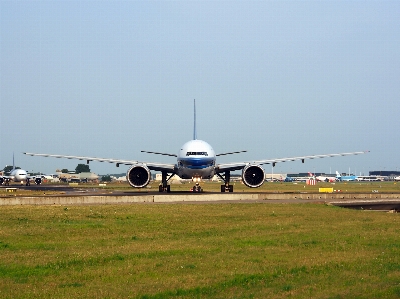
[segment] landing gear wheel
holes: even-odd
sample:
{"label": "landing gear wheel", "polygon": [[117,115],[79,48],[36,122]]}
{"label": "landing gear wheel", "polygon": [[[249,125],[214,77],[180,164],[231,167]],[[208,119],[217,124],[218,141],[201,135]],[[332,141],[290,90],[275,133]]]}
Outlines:
{"label": "landing gear wheel", "polygon": [[233,185],[221,185],[221,192],[233,192]]}
{"label": "landing gear wheel", "polygon": [[166,185],[164,188],[162,185],[159,185],[159,192],[165,192],[169,193],[170,191],[170,185]]}
{"label": "landing gear wheel", "polygon": [[203,192],[202,188],[198,185],[193,186],[193,189],[192,189],[194,193],[198,193]]}

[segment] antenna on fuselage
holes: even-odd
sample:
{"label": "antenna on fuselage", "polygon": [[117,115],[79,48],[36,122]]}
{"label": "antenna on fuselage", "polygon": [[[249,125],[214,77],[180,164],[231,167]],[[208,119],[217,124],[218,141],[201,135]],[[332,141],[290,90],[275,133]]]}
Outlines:
{"label": "antenna on fuselage", "polygon": [[193,136],[193,140],[197,140],[197,136],[196,123],[196,111],[195,98],[194,101],[194,129]]}

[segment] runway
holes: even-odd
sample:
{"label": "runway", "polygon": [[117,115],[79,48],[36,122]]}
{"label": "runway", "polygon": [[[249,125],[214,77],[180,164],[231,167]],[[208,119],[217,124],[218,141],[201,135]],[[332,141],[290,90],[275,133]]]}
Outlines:
{"label": "runway", "polygon": [[[16,188],[20,190],[31,191],[35,191],[32,196],[28,195],[18,196],[14,193],[8,193],[4,196],[0,196],[0,205],[51,205],[122,204],[147,203],[147,204],[164,203],[251,203],[255,202],[273,204],[289,204],[312,203],[327,204],[355,209],[366,210],[400,211],[400,194],[396,193],[280,193],[261,193],[257,192],[225,193],[214,192],[196,193],[185,191],[178,191],[167,193],[160,193],[156,191],[143,190],[137,191],[116,191],[111,189],[89,188],[73,188],[63,185],[19,186],[13,185],[11,186],[1,186],[0,189]],[[57,194],[50,194],[53,192]]]}

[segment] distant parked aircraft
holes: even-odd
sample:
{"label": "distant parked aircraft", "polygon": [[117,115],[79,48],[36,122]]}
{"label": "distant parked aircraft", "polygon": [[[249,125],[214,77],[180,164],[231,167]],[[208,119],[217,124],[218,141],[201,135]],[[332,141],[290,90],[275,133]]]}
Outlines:
{"label": "distant parked aircraft", "polygon": [[340,181],[353,181],[357,180],[357,176],[353,175],[343,176],[337,171],[336,172],[336,176],[337,174],[336,178]]}
{"label": "distant parked aircraft", "polygon": [[326,176],[318,176],[315,178],[319,181],[324,182],[336,182],[337,180],[337,178],[336,177]]}
{"label": "distant parked aircraft", "polygon": [[40,175],[36,175],[32,176],[33,179],[37,178],[41,178],[43,180],[41,181],[54,182],[59,182],[60,180],[59,181],[59,176],[56,174],[48,174],[50,175],[42,174],[38,174]]}
{"label": "distant parked aircraft", "polygon": [[13,167],[9,175],[6,175],[0,176],[0,185],[4,185],[7,186],[12,182],[20,182],[22,185],[25,181],[26,186],[30,186],[30,181],[33,180],[37,185],[41,184],[42,180],[38,177],[34,178],[35,177],[30,177],[25,170],[21,169],[17,169],[15,166],[14,159],[14,154],[13,157]]}
{"label": "distant parked aircraft", "polygon": [[311,174],[317,181],[322,182],[334,182],[338,179],[336,177],[328,176],[321,175],[317,176]]}

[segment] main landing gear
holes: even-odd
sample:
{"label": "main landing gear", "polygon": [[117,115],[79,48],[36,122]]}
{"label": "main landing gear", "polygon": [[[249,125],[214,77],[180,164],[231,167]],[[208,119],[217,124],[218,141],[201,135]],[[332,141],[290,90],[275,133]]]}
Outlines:
{"label": "main landing gear", "polygon": [[[8,178],[4,178],[4,184],[5,186],[9,186],[10,182],[10,179]],[[2,180],[1,184],[3,184],[3,180]]]}
{"label": "main landing gear", "polygon": [[233,185],[225,184],[226,185],[221,185],[221,192],[233,192]]}
{"label": "main landing gear", "polygon": [[159,186],[159,192],[165,192],[169,193],[170,191],[170,185],[168,185],[168,181],[175,175],[173,174],[171,175],[167,178],[168,175],[167,172],[162,172],[162,181],[160,185]]}
{"label": "main landing gear", "polygon": [[159,187],[159,192],[165,192],[169,193],[170,191],[170,185],[166,185],[164,188],[164,186],[160,184]]}
{"label": "main landing gear", "polygon": [[217,174],[224,182],[223,186],[222,184],[221,187],[221,192],[233,192],[233,185],[230,185],[230,172],[228,171],[226,171],[223,177],[220,173],[217,173]]}

